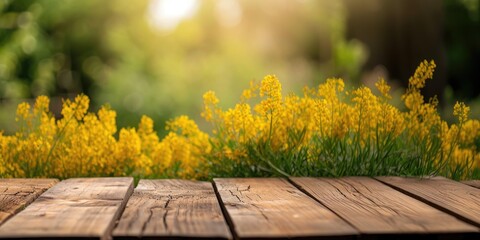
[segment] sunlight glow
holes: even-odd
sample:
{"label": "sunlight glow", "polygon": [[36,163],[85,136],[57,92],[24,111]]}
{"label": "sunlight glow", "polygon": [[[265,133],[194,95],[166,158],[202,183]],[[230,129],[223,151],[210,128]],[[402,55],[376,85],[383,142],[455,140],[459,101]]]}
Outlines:
{"label": "sunlight glow", "polygon": [[194,14],[197,9],[198,5],[198,0],[152,0],[150,6],[149,12],[150,18],[152,25],[162,30],[170,31],[174,29],[181,21],[190,17]]}

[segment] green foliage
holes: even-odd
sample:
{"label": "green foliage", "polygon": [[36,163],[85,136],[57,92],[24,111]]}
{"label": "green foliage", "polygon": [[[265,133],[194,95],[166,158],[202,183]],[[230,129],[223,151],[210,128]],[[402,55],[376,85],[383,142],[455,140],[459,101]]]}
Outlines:
{"label": "green foliage", "polygon": [[[137,1],[133,3],[127,0],[107,1],[86,0],[82,1],[66,0],[61,3],[49,0],[6,1],[0,2],[0,99],[6,99],[2,104],[5,111],[0,111],[0,128],[13,133],[13,120],[8,114],[22,99],[45,95],[51,96],[54,113],[58,116],[62,98],[71,98],[82,92],[91,97],[94,109],[98,109],[101,103],[108,103],[117,110],[119,127],[129,126],[138,121],[143,114],[149,115],[157,122],[163,122],[178,115],[185,114],[197,116],[202,104],[197,101],[206,90],[213,90],[218,92],[225,106],[232,105],[242,86],[256,76],[262,76],[274,72],[286,79],[285,88],[297,91],[306,83],[332,75],[356,78],[363,63],[364,54],[360,43],[345,40],[344,22],[345,16],[341,3],[332,3],[328,1],[299,3],[285,2],[279,5],[268,1],[240,1],[242,20],[236,25],[227,25],[219,11],[218,1],[200,1],[194,15],[185,19],[173,30],[158,29],[150,23],[151,1]],[[163,135],[165,126],[158,124],[155,129]],[[319,49],[319,41],[331,52]],[[288,8],[289,19],[284,17]],[[305,25],[310,31],[303,31]],[[297,79],[306,79],[302,83]]]}

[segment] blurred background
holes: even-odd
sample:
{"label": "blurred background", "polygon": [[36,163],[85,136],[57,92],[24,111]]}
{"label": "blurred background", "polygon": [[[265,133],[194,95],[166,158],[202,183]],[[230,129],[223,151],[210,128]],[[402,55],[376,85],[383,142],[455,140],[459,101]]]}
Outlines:
{"label": "blurred background", "polygon": [[24,101],[33,102],[37,95],[49,95],[52,100],[51,108],[57,115],[61,108],[62,98],[72,98],[82,92],[92,99],[91,111],[96,111],[102,104],[108,104],[117,111],[117,122],[120,127],[136,125],[143,114],[155,119],[157,132],[163,134],[165,121],[181,114],[187,114],[201,124],[202,94],[210,89],[216,91],[223,107],[232,107],[251,80],[259,81],[267,74],[277,74],[286,92],[300,93],[303,86],[316,86],[328,77],[343,77],[351,86],[365,85],[370,86],[382,76],[393,86],[397,102],[418,63],[424,59],[434,59],[438,66],[433,81],[428,82],[424,93],[428,98],[436,95],[440,98],[442,115],[451,120],[452,105],[458,100],[467,101],[472,107],[471,118],[480,117],[480,0],[361,0],[261,0],[146,0],[140,1],[56,0],[0,0],[0,129],[8,134],[15,131],[15,110],[18,103]]}

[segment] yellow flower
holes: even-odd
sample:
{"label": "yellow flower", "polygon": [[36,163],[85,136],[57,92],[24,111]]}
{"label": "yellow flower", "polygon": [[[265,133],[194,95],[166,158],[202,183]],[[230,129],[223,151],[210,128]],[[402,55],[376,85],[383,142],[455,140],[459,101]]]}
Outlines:
{"label": "yellow flower", "polygon": [[150,118],[146,116],[142,116],[138,128],[138,134],[141,140],[142,150],[143,153],[153,157],[153,151],[154,153],[156,147],[159,143],[159,139],[157,134],[156,133],[153,128],[154,124],[153,120]]}
{"label": "yellow flower", "polygon": [[206,121],[210,121],[213,119],[213,115],[215,112],[217,108],[217,104],[219,103],[219,99],[216,97],[215,92],[211,91],[207,91],[203,96],[204,106],[204,110],[201,114],[201,115]]}
{"label": "yellow flower", "polygon": [[181,116],[174,119],[175,120],[168,121],[166,125],[167,125],[166,129],[172,131],[177,132],[181,135],[188,136],[190,135],[193,136],[200,132],[199,131],[198,127],[194,121],[188,118],[190,117],[183,115]]}
{"label": "yellow flower", "polygon": [[28,103],[24,102],[18,105],[16,112],[16,121],[24,120],[28,118],[30,114],[30,105]]}
{"label": "yellow flower", "polygon": [[[118,146],[119,150],[118,154],[120,159],[124,159],[124,161],[131,161],[133,162],[140,156],[141,152],[141,140],[137,133],[134,129],[121,129],[119,135]],[[124,162],[123,164],[129,164],[128,162]]]}
{"label": "yellow flower", "polygon": [[344,91],[344,87],[345,85],[343,80],[341,79],[327,79],[325,83],[324,84],[320,84],[318,90],[318,96],[323,97],[328,101],[334,101],[338,99],[338,93],[342,92]]}
{"label": "yellow flower", "polygon": [[145,116],[142,116],[139,125],[138,130],[139,134],[144,135],[148,135],[152,133],[153,133],[153,129],[154,123],[152,119],[147,116],[143,115]]}
{"label": "yellow flower", "polygon": [[459,120],[460,124],[462,124],[466,122],[468,118],[468,115],[470,111],[470,107],[466,106],[463,102],[456,102],[453,113]]}
{"label": "yellow flower", "polygon": [[89,98],[85,95],[81,94],[77,96],[76,97],[73,102],[69,99],[65,100],[63,104],[62,113],[65,119],[69,119],[74,116],[77,120],[81,120],[85,115],[87,112],[89,105]]}
{"label": "yellow flower", "polygon": [[436,66],[433,60],[429,62],[424,60],[417,68],[413,76],[410,77],[408,87],[406,93],[402,95],[402,99],[407,107],[407,108],[416,112],[424,102],[423,96],[420,92],[420,89],[424,87],[427,79],[431,79],[433,77],[433,73]]}
{"label": "yellow flower", "polygon": [[35,102],[34,109],[34,114],[38,114],[42,112],[48,112],[49,110],[50,99],[46,96],[40,96],[38,97],[37,97]]}
{"label": "yellow flower", "polygon": [[359,153],[373,153],[381,148],[399,145],[403,149],[392,149],[392,155],[400,151],[415,157],[420,154],[440,167],[450,164],[449,170],[461,165],[466,170],[480,167],[480,156],[478,145],[480,138],[480,120],[468,118],[470,108],[463,103],[456,102],[453,114],[459,119],[459,123],[450,125],[442,120],[437,110],[438,101],[435,97],[426,102],[420,90],[425,86],[426,80],[432,78],[436,63],[424,61],[416,70],[402,99],[407,108],[402,111],[390,103],[390,87],[382,78],[375,84],[381,95],[375,95],[370,88],[362,87],[346,92],[344,80],[340,79],[328,79],[316,88],[304,88],[303,96],[292,94],[283,96],[281,82],[273,75],[266,76],[260,84],[250,83],[250,87],[243,92],[239,103],[225,111],[218,107],[219,100],[211,90],[203,95],[204,105],[202,116],[214,125],[211,134],[204,133],[193,120],[186,116],[180,116],[167,122],[168,135],[160,139],[154,129],[154,120],[143,115],[137,128],[120,128],[117,138],[116,112],[104,105],[97,113],[88,112],[89,99],[84,94],[63,102],[62,119],[56,120],[49,110],[49,99],[43,95],[37,98],[33,107],[26,103],[19,104],[15,119],[22,125],[13,136],[5,136],[0,130],[0,177],[54,177],[63,178],[83,176],[97,176],[178,177],[191,178],[208,177],[208,167],[225,159],[237,166],[256,162],[259,154],[267,154],[269,158],[277,155],[289,161],[289,156],[298,156],[306,159],[305,165],[322,158],[318,153],[324,150],[331,156],[352,157]]}
{"label": "yellow flower", "polygon": [[433,77],[433,73],[436,66],[434,61],[433,60],[429,62],[425,60],[417,67],[417,68],[414,74],[409,80],[409,86],[414,87],[412,88],[420,89],[424,87],[425,86],[425,82],[427,79],[431,79]]}
{"label": "yellow flower", "polygon": [[112,110],[111,110],[109,106],[102,106],[98,112],[98,117],[104,128],[107,132],[108,134],[112,134],[116,133],[117,129],[116,122],[116,112]]}
{"label": "yellow flower", "polygon": [[242,92],[242,96],[241,98],[242,102],[244,102],[254,97],[256,97],[256,93],[255,93],[259,87],[254,81],[251,81],[250,84],[250,88],[246,89]]}
{"label": "yellow flower", "polygon": [[272,75],[267,75],[262,81],[260,87],[260,96],[262,97],[266,96],[267,98],[261,101],[260,105],[260,109],[262,113],[267,114],[273,114],[278,111],[282,101],[282,88],[280,83],[276,76]]}
{"label": "yellow flower", "polygon": [[390,99],[392,98],[390,94],[389,93],[391,87],[389,86],[383,78],[381,78],[377,83],[376,81],[375,85],[380,92],[386,99]]}

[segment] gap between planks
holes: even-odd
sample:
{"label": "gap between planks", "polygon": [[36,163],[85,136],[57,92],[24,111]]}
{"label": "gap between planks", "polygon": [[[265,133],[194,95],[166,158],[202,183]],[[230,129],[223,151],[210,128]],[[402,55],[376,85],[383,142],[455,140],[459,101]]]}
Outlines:
{"label": "gap between planks", "polygon": [[141,180],[128,201],[125,210],[113,232],[114,239],[166,238],[194,238],[217,239],[232,239],[231,234],[221,210],[219,202],[213,188],[212,183],[208,182],[181,180]]}
{"label": "gap between planks", "polygon": [[422,178],[380,177],[376,177],[376,179],[401,192],[444,211],[464,221],[477,227],[480,227],[480,189],[442,177]]}
{"label": "gap between planks", "polygon": [[480,189],[480,180],[469,180],[467,181],[462,181],[462,183],[470,186],[475,187]]}
{"label": "gap between planks", "polygon": [[[239,220],[235,218],[235,214],[232,218],[229,213],[229,207],[231,211],[233,205],[238,208],[241,204],[237,204],[230,202],[222,200],[222,191],[225,196],[225,189],[219,188],[217,186],[217,182],[221,182],[226,179],[215,179],[213,182],[208,184],[212,187],[211,191],[213,191],[214,200],[220,207],[222,213],[223,211],[224,222],[225,220],[228,227],[226,231],[230,230],[231,235],[224,238],[230,238],[239,239],[240,237],[245,238],[260,238],[264,237],[268,238],[277,237],[281,238],[282,237],[307,237],[318,236],[314,234],[310,235],[292,233],[286,235],[276,234],[278,235],[273,234],[273,235],[266,234],[262,235],[257,233],[257,235],[254,234],[249,236],[248,232],[241,228],[241,227],[236,229],[236,224],[239,225]],[[383,231],[376,232],[373,230],[369,233],[357,225],[360,223],[353,224],[351,219],[349,220],[348,216],[343,216],[336,211],[335,208],[328,204],[325,204],[315,196],[312,192],[307,190],[303,187],[298,184],[296,180],[303,178],[292,178],[287,180],[282,178],[280,181],[280,186],[286,182],[287,184],[280,188],[280,191],[282,191],[288,195],[291,194],[295,195],[299,192],[305,194],[306,194],[307,198],[317,203],[321,206],[329,210],[335,215],[349,224],[346,225],[350,226],[353,231],[357,230],[361,233],[373,234],[379,237],[388,239],[393,236],[386,232],[381,232]],[[230,190],[237,191],[238,195],[236,196],[237,200],[233,199],[235,201],[240,201],[239,197],[246,197],[242,195],[244,194],[248,195],[252,185],[245,185],[244,183],[240,183],[235,189],[230,189],[226,196],[229,197],[228,194],[234,196]],[[126,202],[132,200],[133,194],[130,198],[128,193],[124,199],[123,204],[119,209],[116,216],[112,217],[115,219],[119,217],[123,218],[126,213],[127,215],[127,207],[125,207]],[[395,192],[402,194],[405,193],[410,196],[415,197],[413,198],[422,200],[420,197],[397,186],[397,187],[393,186]],[[266,188],[260,187],[259,190],[260,190],[257,194],[263,194],[269,191],[272,191],[272,185],[270,185],[270,188]],[[177,235],[173,234],[170,233],[162,236],[165,237],[172,237],[176,236],[181,238],[185,237],[189,237],[189,235],[182,235],[177,233]],[[348,180],[352,178],[340,178],[334,180],[338,181],[342,181],[348,185],[355,184]],[[271,214],[270,210],[258,215],[258,212],[256,214],[260,217],[265,219],[265,217],[268,218]],[[426,201],[427,204],[434,207],[445,211],[445,208],[437,205],[428,201]],[[167,209],[167,208],[172,207],[171,203],[171,199],[164,202],[163,208]],[[252,179],[259,182],[264,181],[268,183],[273,178],[268,178],[264,179],[260,178]],[[381,181],[374,185],[380,184],[388,188],[387,185],[392,187],[392,184],[384,183]],[[402,235],[398,235],[405,237],[409,236],[410,237],[419,236],[415,234],[412,235],[407,235],[408,231]],[[446,233],[440,237],[457,237],[454,235],[450,235]],[[458,217],[455,212],[451,213],[451,211],[447,209],[448,213]],[[253,207],[254,211],[258,211],[258,203],[256,203],[257,205]],[[322,181],[331,180],[323,178],[314,178]],[[109,229],[113,228],[114,221],[111,221],[110,224]],[[179,184],[174,184],[177,188],[185,185]],[[161,216],[168,216],[168,212],[173,210],[169,209],[168,208],[167,213]],[[461,231],[468,232],[473,229],[465,229]],[[123,239],[123,237],[119,235],[117,238],[119,239]],[[359,233],[349,234],[344,235],[346,236],[350,234],[352,236]],[[116,231],[120,224],[120,222],[115,228]],[[249,197],[255,198],[255,194]],[[471,221],[467,218],[467,222],[471,223]],[[141,228],[147,229],[146,225]],[[103,236],[102,238],[107,239],[105,238],[109,236]],[[249,179],[240,179],[244,181]],[[359,236],[363,238],[364,234]],[[181,180],[172,180],[175,181],[183,181]],[[382,186],[381,189],[386,190]],[[478,233],[478,228],[475,228],[477,231]],[[234,180],[240,180],[238,179],[231,179]],[[292,189],[288,185],[291,185]],[[384,208],[382,211],[386,211]],[[259,225],[255,226],[259,228]],[[194,237],[191,234],[190,237]],[[280,223],[281,225],[285,223]],[[459,224],[455,223],[457,226]],[[237,233],[238,230],[240,234]],[[162,220],[165,221],[165,218]],[[378,179],[382,179],[381,177]],[[291,190],[289,191],[285,189]],[[412,234],[412,232],[408,233]],[[154,237],[153,235],[150,237]],[[377,180],[371,180],[376,181]],[[1,227],[0,230],[1,233]],[[332,235],[329,236],[332,237]],[[147,180],[150,181],[152,180]],[[248,210],[248,205],[247,208]],[[288,213],[291,214],[293,213]],[[225,237],[220,237],[223,238]]]}
{"label": "gap between planks", "polygon": [[299,188],[337,214],[356,228],[362,235],[375,236],[423,236],[427,234],[431,237],[447,235],[461,237],[465,235],[474,235],[478,232],[478,228],[465,223],[452,216],[445,213],[433,207],[408,196],[372,178],[364,177],[322,178],[316,178],[303,177],[299,178],[290,178],[291,182]]}
{"label": "gap between planks", "polygon": [[235,236],[241,239],[286,238],[338,238],[351,239],[359,233],[349,224],[344,221],[332,212],[316,201],[308,196],[283,178],[222,178],[213,180],[221,201],[224,206],[226,214],[230,219],[231,230],[235,232]]}
{"label": "gap between planks", "polygon": [[110,238],[110,233],[121,213],[124,208],[126,201],[133,191],[133,178],[74,178],[65,180],[57,184],[45,192],[24,210],[13,217],[0,227],[0,238],[14,239],[63,238],[79,238],[100,239],[105,240]]}

